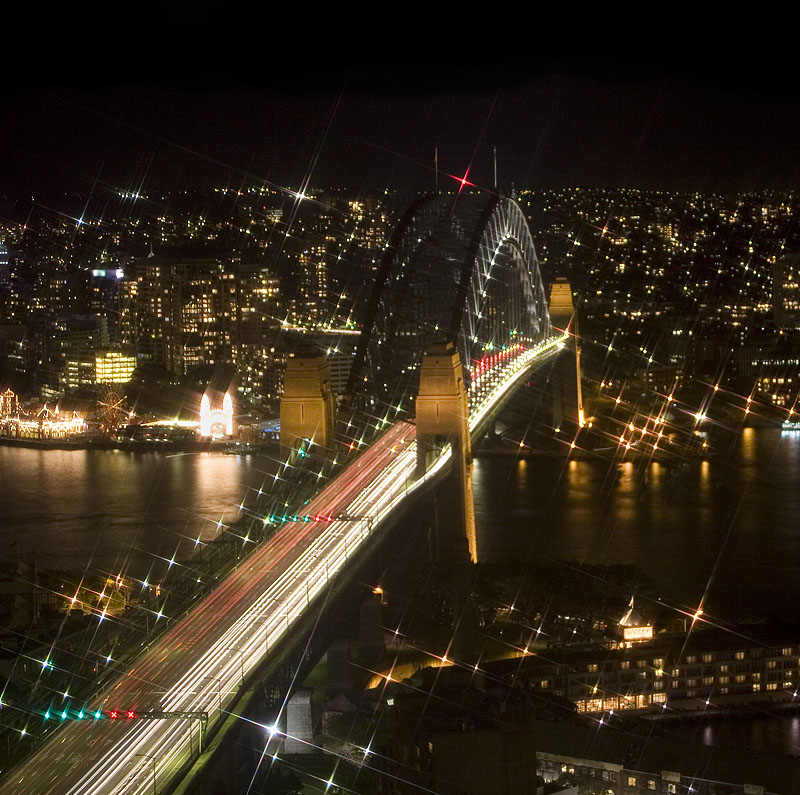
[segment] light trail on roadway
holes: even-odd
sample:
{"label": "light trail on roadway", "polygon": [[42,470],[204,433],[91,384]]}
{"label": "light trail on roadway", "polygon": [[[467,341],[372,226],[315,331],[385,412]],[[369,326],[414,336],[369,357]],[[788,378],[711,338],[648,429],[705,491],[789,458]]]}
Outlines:
{"label": "light trail on roadway", "polygon": [[[306,514],[325,520],[286,522],[277,534],[242,561],[239,567],[156,641],[129,670],[120,676],[102,695],[85,707],[86,717],[61,726],[47,742],[1,784],[0,795],[123,795],[144,795],[166,788],[201,751],[201,733],[219,722],[252,672],[327,588],[357,549],[406,497],[439,475],[450,459],[450,449],[447,445],[422,478],[416,479],[416,427],[403,420],[395,424],[338,475],[307,506]],[[522,380],[535,361],[552,352],[565,338],[559,335],[504,361],[485,373],[470,394],[470,430],[477,428],[499,399]],[[205,726],[197,716],[162,719],[124,718],[129,709],[135,713],[160,712],[205,714]],[[92,719],[93,712],[118,710],[118,719]]]}

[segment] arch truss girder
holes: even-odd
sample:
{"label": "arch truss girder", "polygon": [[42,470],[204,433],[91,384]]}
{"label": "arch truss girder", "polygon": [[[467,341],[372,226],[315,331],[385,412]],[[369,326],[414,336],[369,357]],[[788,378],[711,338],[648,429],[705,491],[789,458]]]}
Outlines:
{"label": "arch truss girder", "polygon": [[520,343],[536,343],[551,333],[547,301],[528,224],[518,204],[511,199],[466,192],[458,195],[437,195],[418,200],[406,214],[392,238],[378,274],[360,352],[365,361],[356,365],[364,368],[369,361],[370,389],[394,395],[413,395],[422,354],[432,344],[443,339],[453,342],[459,351],[468,383],[470,366],[489,352]]}

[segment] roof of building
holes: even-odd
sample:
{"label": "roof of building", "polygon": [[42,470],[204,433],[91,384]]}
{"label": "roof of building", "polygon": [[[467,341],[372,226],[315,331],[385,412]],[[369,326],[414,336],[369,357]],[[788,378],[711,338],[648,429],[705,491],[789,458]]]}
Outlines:
{"label": "roof of building", "polygon": [[763,786],[769,793],[794,793],[800,791],[800,760],[796,757],[754,752],[747,749],[679,742],[675,740],[631,734],[602,725],[587,727],[572,723],[547,723],[539,721],[533,727],[534,740],[538,752],[555,754],[622,765],[626,771],[658,775],[665,771],[678,772],[684,777],[736,784],[751,784]]}
{"label": "roof of building", "polygon": [[623,627],[636,627],[645,625],[647,623],[635,608],[634,603],[634,597],[631,597],[628,609],[619,621],[619,625]]}

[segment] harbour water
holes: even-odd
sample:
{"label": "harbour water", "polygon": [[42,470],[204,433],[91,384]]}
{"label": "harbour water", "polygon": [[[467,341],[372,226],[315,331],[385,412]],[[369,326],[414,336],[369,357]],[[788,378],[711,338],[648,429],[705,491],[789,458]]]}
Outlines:
{"label": "harbour water", "polygon": [[[664,604],[694,609],[702,603],[705,616],[731,624],[768,616],[793,616],[796,609],[796,574],[800,566],[800,434],[748,428],[725,450],[711,458],[670,467],[656,461],[499,456],[476,458],[475,481],[478,557],[486,562],[537,560],[590,562],[598,566],[635,565],[651,583]],[[6,566],[18,555],[34,555],[39,568],[144,575],[174,557],[189,555],[197,538],[209,539],[234,520],[274,471],[274,461],[264,457],[215,454],[132,454],[119,451],[60,451],[0,447],[0,553]],[[681,729],[700,742],[724,741],[769,750],[800,754],[800,715],[789,713],[780,716],[716,719]]]}
{"label": "harbour water", "polygon": [[268,458],[210,453],[184,454],[152,453],[128,453],[117,450],[47,450],[0,446],[0,554],[6,562],[17,556],[35,559],[38,568],[126,574],[140,578],[161,561],[189,556],[197,538],[208,540],[237,518],[240,506],[263,484],[273,462]]}

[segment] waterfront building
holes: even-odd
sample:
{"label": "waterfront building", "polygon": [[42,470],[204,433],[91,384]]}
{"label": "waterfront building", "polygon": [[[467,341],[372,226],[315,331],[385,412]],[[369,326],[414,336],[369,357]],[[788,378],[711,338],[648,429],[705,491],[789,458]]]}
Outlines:
{"label": "waterfront building", "polygon": [[420,670],[407,682],[380,689],[390,715],[390,736],[379,750],[379,769],[385,774],[376,781],[376,791],[398,793],[427,789],[444,795],[506,795],[513,792],[535,792],[537,787],[570,786],[584,795],[685,795],[690,792],[705,795],[785,795],[798,791],[800,772],[794,757],[666,739],[650,724],[573,713],[567,700],[518,687],[496,676],[500,663],[488,663],[477,673],[455,666]]}
{"label": "waterfront building", "polygon": [[[233,401],[229,392],[225,392],[220,401],[219,393],[213,392],[210,396],[208,391],[202,395],[200,413],[199,436],[206,438],[219,438],[233,435]],[[214,399],[212,407],[212,396]]]}
{"label": "waterfront building", "polygon": [[795,254],[781,257],[775,263],[773,271],[773,314],[775,325],[780,329],[800,329],[800,255]]}
{"label": "waterfront building", "polygon": [[766,636],[756,628],[752,633],[745,631],[735,635],[714,630],[696,631],[688,635],[658,635],[651,642],[632,644],[630,648],[608,648],[602,647],[549,649],[546,655],[524,657],[510,677],[518,686],[567,698],[575,704],[579,713],[595,714],[613,711],[662,709],[695,710],[723,709],[733,704],[769,702],[789,702],[795,699],[800,685],[800,644],[779,634]]}
{"label": "waterfront building", "polygon": [[772,334],[772,335],[752,340],[742,346],[739,351],[739,368],[741,375],[751,379],[754,385],[754,395],[777,406],[792,406],[800,388],[800,341],[785,334]]}
{"label": "waterfront building", "polygon": [[633,795],[701,793],[705,795],[758,795],[795,792],[798,780],[795,760],[791,757],[753,753],[739,749],[686,743],[667,739],[632,735],[625,732],[572,724],[536,725],[533,733],[536,744],[536,772],[546,785],[555,782],[577,786],[579,792],[601,795]]}

